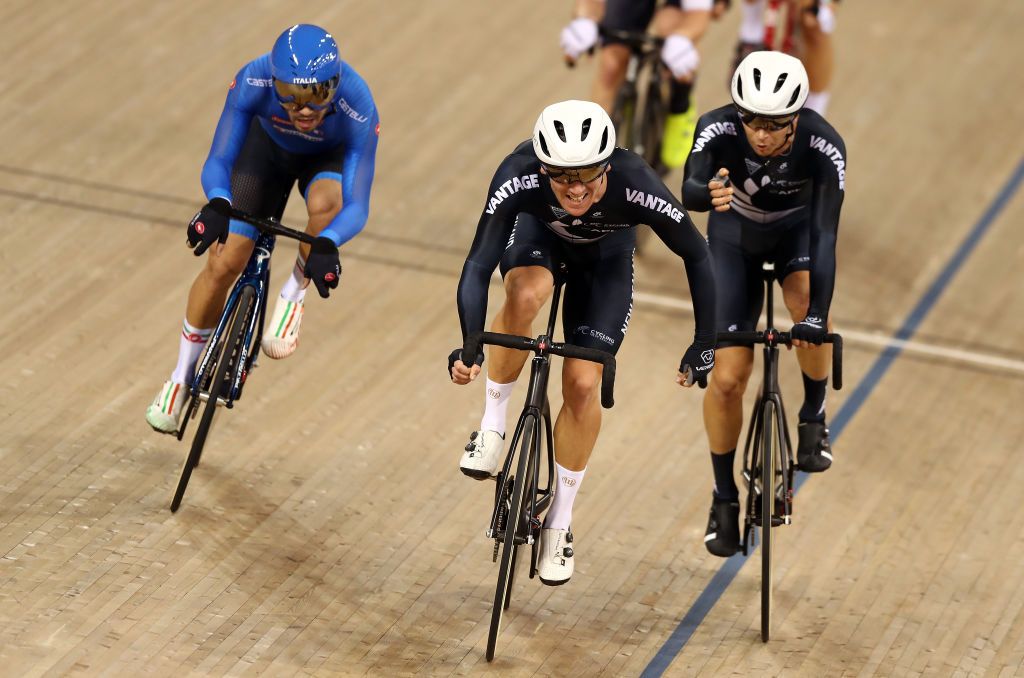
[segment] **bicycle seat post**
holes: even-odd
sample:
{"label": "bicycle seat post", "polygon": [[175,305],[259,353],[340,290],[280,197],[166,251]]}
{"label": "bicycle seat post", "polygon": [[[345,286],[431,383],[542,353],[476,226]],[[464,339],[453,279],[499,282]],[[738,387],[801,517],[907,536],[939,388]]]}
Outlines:
{"label": "bicycle seat post", "polygon": [[775,333],[774,322],[774,311],[773,284],[775,277],[775,267],[773,262],[763,262],[762,267],[763,276],[765,283],[766,321],[766,332],[770,331]]}

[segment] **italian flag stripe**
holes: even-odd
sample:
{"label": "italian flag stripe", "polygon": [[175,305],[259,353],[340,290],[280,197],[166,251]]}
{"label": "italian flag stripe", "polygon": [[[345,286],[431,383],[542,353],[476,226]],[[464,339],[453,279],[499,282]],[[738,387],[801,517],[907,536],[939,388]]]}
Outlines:
{"label": "italian flag stripe", "polygon": [[285,312],[282,317],[281,321],[275,332],[275,337],[281,338],[284,336],[284,332],[290,324],[290,319],[294,312],[295,303],[288,301]]}

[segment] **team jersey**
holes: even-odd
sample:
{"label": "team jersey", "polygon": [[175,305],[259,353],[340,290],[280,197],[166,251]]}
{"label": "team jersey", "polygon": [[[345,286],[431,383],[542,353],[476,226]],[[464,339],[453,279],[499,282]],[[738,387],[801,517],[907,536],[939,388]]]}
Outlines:
{"label": "team jersey", "polygon": [[362,77],[347,64],[342,61],[340,80],[328,112],[319,127],[307,133],[296,129],[279,103],[274,91],[269,53],[246,64],[231,82],[226,100],[202,174],[202,184],[208,200],[219,197],[231,200],[231,171],[254,117],[277,145],[290,153],[314,155],[342,145],[345,150],[341,177],[343,207],[321,234],[340,245],[361,231],[367,219],[379,129],[379,118],[370,90]]}
{"label": "team jersey", "polygon": [[531,141],[525,141],[505,158],[493,177],[472,245],[464,266],[458,288],[458,304],[463,336],[483,330],[486,316],[488,282],[509,241],[517,215],[525,212],[534,216],[565,241],[572,243],[592,243],[612,232],[647,224],[675,254],[683,258],[695,311],[697,336],[704,340],[714,340],[715,286],[707,243],[692,222],[680,203],[641,157],[628,150],[616,148],[610,158],[610,169],[606,174],[607,188],[602,198],[580,217],[572,217],[560,205],[550,186],[550,180],[540,172],[540,163],[533,150]]}
{"label": "team jersey", "polygon": [[771,228],[773,223],[791,224],[793,219],[806,219],[810,226],[810,308],[823,317],[827,316],[833,293],[836,261],[835,250],[841,208],[845,191],[846,151],[842,138],[826,120],[814,111],[805,108],[800,111],[792,146],[786,154],[768,158],[760,157],[750,146],[735,107],[727,105],[704,114],[698,121],[691,151],[685,167],[682,191],[684,205],[690,210],[707,211],[712,207],[708,183],[721,167],[727,168],[734,193],[730,207],[735,213],[765,228]]}

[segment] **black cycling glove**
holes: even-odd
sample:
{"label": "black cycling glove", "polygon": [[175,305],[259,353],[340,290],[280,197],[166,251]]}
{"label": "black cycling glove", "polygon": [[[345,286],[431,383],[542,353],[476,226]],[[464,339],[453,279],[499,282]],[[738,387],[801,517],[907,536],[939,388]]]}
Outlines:
{"label": "black cycling glove", "polygon": [[325,237],[317,237],[311,246],[311,250],[303,271],[305,276],[312,281],[321,297],[328,298],[331,289],[337,288],[341,272],[341,266],[338,248],[333,241]]}
{"label": "black cycling glove", "polygon": [[218,241],[223,244],[228,237],[229,229],[230,202],[224,198],[214,198],[201,208],[191,220],[188,225],[187,238],[188,245],[193,251],[196,256],[202,255],[214,242]]}
{"label": "black cycling glove", "polygon": [[805,341],[817,345],[822,344],[827,332],[827,325],[822,315],[812,310],[811,310],[803,320],[793,326],[790,333],[792,339],[796,340]]}
{"label": "black cycling glove", "polygon": [[686,351],[681,361],[679,371],[685,375],[688,384],[697,383],[699,387],[703,389],[707,387],[709,375],[714,366],[715,352],[715,343],[711,341],[704,341],[696,339]]}

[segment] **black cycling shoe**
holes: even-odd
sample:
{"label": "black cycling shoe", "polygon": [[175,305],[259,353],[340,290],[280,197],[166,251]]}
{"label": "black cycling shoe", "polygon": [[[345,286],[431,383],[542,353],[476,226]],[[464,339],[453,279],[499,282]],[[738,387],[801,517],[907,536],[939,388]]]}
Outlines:
{"label": "black cycling shoe", "polygon": [[800,470],[809,473],[816,473],[828,470],[832,463],[833,458],[828,428],[824,422],[800,422],[798,426],[799,441],[797,453],[797,465]]}
{"label": "black cycling shoe", "polygon": [[708,525],[704,539],[706,548],[711,554],[721,557],[730,557],[739,551],[739,512],[740,508],[738,500],[721,499],[713,494],[713,500],[709,515]]}

